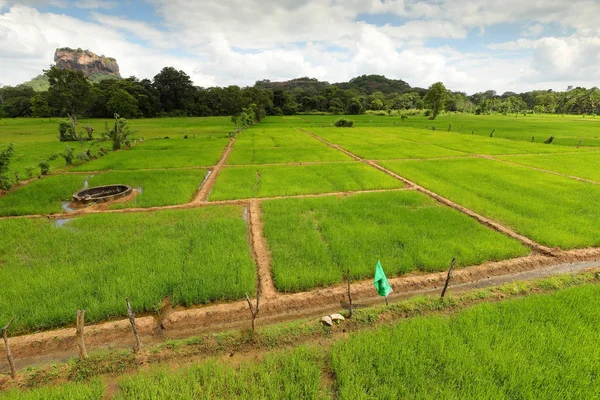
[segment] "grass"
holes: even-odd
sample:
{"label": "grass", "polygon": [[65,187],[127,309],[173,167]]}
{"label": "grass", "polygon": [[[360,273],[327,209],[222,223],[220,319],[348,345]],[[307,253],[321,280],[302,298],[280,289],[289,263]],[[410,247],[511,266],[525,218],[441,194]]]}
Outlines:
{"label": "grass", "polygon": [[[90,149],[95,155],[101,147],[108,150],[112,147],[110,142],[58,142],[58,124],[63,118],[18,118],[16,119],[0,119],[0,149],[11,143],[15,144],[15,154],[10,167],[10,177],[14,179],[14,171],[17,171],[21,179],[27,178],[26,168],[30,167],[34,168],[34,177],[39,173],[38,163],[53,154],[63,153],[67,145],[74,148],[76,155]],[[133,119],[127,121],[133,132],[131,138],[136,139],[142,137],[146,139],[170,137],[172,139],[183,139],[186,135],[191,139],[195,138],[197,142],[216,141],[223,143],[220,149],[227,143],[220,138],[226,137],[228,132],[234,129],[229,117],[187,117],[179,118]],[[153,161],[167,165],[177,164],[194,165],[212,165],[216,153],[221,154],[217,147],[212,145],[197,153],[191,152],[184,156],[159,157],[159,160],[148,161],[141,153],[131,160],[123,160],[124,155],[117,155],[97,161],[94,169],[136,169],[148,165],[152,166]],[[107,120],[101,119],[85,119],[79,121],[81,126],[89,124],[94,128],[94,138],[100,138]],[[66,167],[64,160],[59,157],[50,163],[52,172]],[[80,167],[83,171],[87,167]]]}
{"label": "grass", "polygon": [[600,285],[591,285],[559,291],[551,295],[540,295],[498,304],[483,304],[449,317],[439,316],[413,319],[369,332],[356,334],[334,346],[332,353],[332,367],[338,383],[337,399],[393,398],[451,398],[470,399],[493,398],[527,398],[546,399],[569,398],[597,398],[600,385],[600,352],[598,348],[596,322],[600,317]]}
{"label": "grass", "polygon": [[[581,139],[582,146],[600,146],[600,117],[573,115],[517,115],[478,115],[455,113],[445,113],[438,116],[436,120],[432,121],[424,115],[411,115],[403,122],[397,113],[390,116],[362,115],[353,115],[345,117],[354,121],[357,128],[370,127],[383,128],[387,127],[391,128],[395,127],[414,128],[421,130],[436,127],[436,132],[445,131],[450,127],[452,132],[461,134],[488,137],[494,129],[494,138],[501,138],[524,142],[531,142],[533,136],[535,143],[542,143],[551,136],[555,137],[553,145],[576,146]],[[301,116],[270,117],[263,123],[277,127],[288,126],[303,127],[308,130],[319,127],[329,127],[342,116],[336,115],[303,115]]]}
{"label": "grass", "polygon": [[[352,317],[339,326],[323,327],[315,318],[259,327],[256,332],[238,331],[215,333],[187,339],[174,340],[146,349],[145,364],[139,365],[131,351],[106,351],[92,353],[87,361],[77,360],[50,366],[34,367],[20,373],[20,385],[30,387],[91,378],[102,375],[122,376],[116,396],[124,398],[196,398],[266,398],[270,396],[310,398],[351,398],[389,394],[391,398],[430,398],[435,395],[444,398],[595,398],[588,393],[598,388],[597,373],[599,354],[595,344],[595,330],[600,274],[590,272],[576,275],[559,275],[539,280],[511,282],[498,287],[477,289],[444,298],[417,297],[388,305],[356,309]],[[211,358],[198,364],[171,369],[170,362],[177,366],[190,357]],[[63,396],[66,389],[60,386],[45,389],[41,394]],[[12,398],[37,393],[12,391]],[[402,397],[400,390],[412,390],[416,384],[415,392]],[[439,335],[440,331],[449,335],[448,343]],[[229,357],[232,351],[241,356],[241,360]],[[399,374],[414,365],[418,370]],[[317,343],[318,350],[303,343]],[[537,390],[540,383],[547,392]],[[481,394],[487,388],[492,395]],[[137,370],[135,375],[122,375]],[[528,389],[535,386],[533,395]],[[155,363],[166,365],[151,367]],[[479,375],[470,375],[473,370]]]}
{"label": "grass", "polygon": [[105,388],[100,379],[96,379],[88,383],[69,383],[54,387],[45,387],[34,389],[29,391],[15,390],[10,390],[0,394],[0,400],[62,400],[66,399],[71,400],[99,400],[103,398]]}
{"label": "grass", "polygon": [[272,258],[272,267],[277,288],[282,291],[299,291],[340,282],[347,268],[353,279],[362,279],[372,275],[377,260],[381,260],[387,275],[391,276],[417,271],[438,271],[447,269],[451,258],[456,255],[458,266],[476,265],[491,260],[499,260],[528,254],[528,250],[519,243],[487,228],[458,212],[441,206],[423,194],[412,192],[399,192],[359,194],[344,197],[293,199],[266,201],[262,204],[265,235],[268,241]]}
{"label": "grass", "polygon": [[16,188],[0,198],[0,215],[5,216],[16,215],[49,214],[61,212],[63,203],[70,201],[73,194],[84,187],[86,180],[89,186],[98,186],[112,184],[127,184],[138,190],[138,195],[130,201],[114,204],[111,208],[147,207],[183,204],[191,201],[195,192],[206,174],[206,170],[187,170],[165,171],[130,171],[108,172],[97,174],[68,174],[48,176],[20,188]]}
{"label": "grass", "polygon": [[367,165],[360,163],[339,163],[298,166],[267,166],[245,167],[230,167],[222,170],[210,195],[210,200],[219,200],[311,194],[346,191],[354,191],[363,190],[400,188],[404,185],[394,178]]}
{"label": "grass", "polygon": [[449,132],[425,130],[413,129],[398,127],[399,128],[377,128],[376,132],[385,135],[402,138],[412,141],[429,144],[451,150],[458,151],[469,154],[497,155],[508,154],[534,154],[570,152],[585,152],[590,151],[590,148],[579,148],[548,144],[533,143],[529,142],[510,140],[498,137],[487,137],[476,135],[460,134]]}
{"label": "grass", "polygon": [[115,398],[120,400],[133,399],[139,400],[164,398],[175,399],[294,399],[309,399],[328,398],[320,385],[321,357],[317,350],[303,347],[291,351],[277,353],[267,356],[264,360],[242,363],[237,369],[228,363],[216,360],[205,362],[173,372],[165,369],[156,369],[151,372],[124,378],[119,381],[120,391]]}
{"label": "grass", "polygon": [[501,223],[526,236],[544,245],[566,249],[596,246],[600,245],[600,237],[598,233],[600,218],[596,205],[597,200],[600,196],[600,186],[492,160],[470,158],[466,159],[432,160],[420,161],[385,161],[382,165],[415,182],[474,211]]}
{"label": "grass", "polygon": [[110,153],[103,157],[73,168],[74,171],[129,170],[175,168],[203,166],[211,166],[217,163],[229,141],[225,136],[211,137],[205,135],[200,137],[184,139],[179,138],[173,139],[162,139],[148,140],[133,147],[129,150],[125,149]]}
{"label": "grass", "polygon": [[595,181],[600,182],[600,153],[571,154],[536,155],[532,156],[502,156],[497,158],[515,163],[544,169],[568,175]]}
{"label": "grass", "polygon": [[340,151],[323,145],[323,147],[291,147],[269,148],[253,148],[249,149],[243,148],[235,148],[228,160],[228,165],[259,164],[288,163],[317,162],[340,161],[352,161],[352,158]]}
{"label": "grass", "polygon": [[278,147],[323,147],[322,143],[292,126],[278,125],[260,122],[262,123],[238,135],[235,146],[237,148]]}
{"label": "grass", "polygon": [[388,159],[417,158],[453,157],[462,156],[468,156],[464,152],[448,149],[426,143],[420,143],[400,138],[387,134],[382,134],[377,131],[381,128],[365,129],[350,129],[342,130],[339,128],[317,128],[310,130],[316,135],[330,142],[338,145],[362,158],[375,160]]}
{"label": "grass", "polygon": [[52,328],[74,322],[76,309],[86,309],[86,321],[93,322],[112,317],[125,315],[124,298],[130,297],[134,308],[139,312],[155,310],[164,297],[172,296],[174,304],[190,305],[213,301],[241,298],[246,292],[253,293],[255,286],[255,269],[246,240],[247,230],[240,207],[222,207],[140,213],[89,215],[70,220],[60,227],[53,221],[45,219],[13,219],[0,221],[0,278],[3,282],[3,295],[0,301],[0,320],[8,320],[13,314],[18,316],[10,333]]}

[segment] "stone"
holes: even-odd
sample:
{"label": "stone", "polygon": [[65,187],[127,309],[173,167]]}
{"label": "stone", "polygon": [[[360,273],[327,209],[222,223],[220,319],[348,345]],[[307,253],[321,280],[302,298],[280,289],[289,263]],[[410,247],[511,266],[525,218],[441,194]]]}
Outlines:
{"label": "stone", "polygon": [[333,324],[332,320],[330,316],[325,316],[321,318],[320,322],[324,325],[328,326],[332,326]]}
{"label": "stone", "polygon": [[344,321],[345,319],[341,314],[338,313],[330,315],[331,320],[334,322],[338,323]]}

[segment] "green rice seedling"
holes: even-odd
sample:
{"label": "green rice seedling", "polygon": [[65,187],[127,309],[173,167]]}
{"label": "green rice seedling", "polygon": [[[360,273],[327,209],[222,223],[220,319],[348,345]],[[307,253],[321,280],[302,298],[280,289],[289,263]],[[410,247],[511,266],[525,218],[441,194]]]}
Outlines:
{"label": "green rice seedling", "polygon": [[275,200],[262,202],[264,231],[269,244],[275,283],[280,291],[299,291],[340,282],[348,268],[352,279],[360,279],[372,276],[376,261],[381,260],[385,270],[391,276],[416,271],[428,272],[445,270],[453,256],[457,257],[459,266],[475,265],[491,260],[499,260],[528,254],[528,250],[519,243],[487,228],[459,212],[442,206],[421,193],[410,192],[369,193],[338,197]]}
{"label": "green rice seedling", "polygon": [[230,167],[222,170],[210,195],[210,200],[218,200],[295,195],[347,191],[401,188],[403,183],[388,175],[362,163],[336,163],[299,166],[267,166],[245,167]]}
{"label": "green rice seedling", "polygon": [[138,194],[130,201],[114,204],[110,208],[147,207],[183,204],[192,200],[194,194],[207,172],[203,170],[178,170],[172,171],[159,170],[155,171],[124,171],[99,173],[91,173],[87,175],[74,174],[49,176],[12,191],[0,198],[0,216],[17,215],[48,214],[61,212],[70,200],[73,194],[84,187],[86,182],[88,186],[99,186],[113,184],[127,184],[137,190]]}
{"label": "green rice seedling", "polygon": [[7,320],[13,315],[17,315],[12,333],[62,326],[75,321],[75,309],[85,309],[87,322],[95,322],[110,317],[126,315],[124,299],[129,297],[136,312],[155,311],[162,299],[171,295],[173,303],[188,306],[212,301],[237,299],[255,291],[255,269],[246,240],[247,228],[242,216],[242,207],[228,206],[186,210],[116,214],[94,214],[57,222],[46,219],[12,219],[0,221],[0,279],[4,284],[4,294],[0,299],[0,320]]}
{"label": "green rice seedling", "polygon": [[353,161],[352,158],[340,151],[323,145],[322,147],[296,147],[264,148],[235,148],[228,161],[228,165],[253,164],[291,163],[314,162],[345,161]]}
{"label": "green rice seedling", "polygon": [[83,164],[74,168],[75,171],[129,170],[175,168],[205,166],[215,165],[219,160],[229,140],[223,137],[213,138],[204,136],[193,139],[184,139],[178,138],[172,139],[148,140],[129,149],[124,149],[114,152],[88,163]]}
{"label": "green rice seedling", "polygon": [[600,152],[587,152],[589,153],[571,154],[535,155],[525,156],[499,156],[497,158],[507,161],[528,166],[544,169],[568,175],[595,181],[600,182]]}
{"label": "green rice seedling", "polygon": [[437,316],[415,318],[371,331],[352,335],[349,340],[338,342],[332,350],[332,368],[337,379],[337,394],[340,399],[373,398],[450,398],[471,399],[494,398],[525,398],[546,399],[569,398],[596,398],[599,392],[600,354],[597,344],[597,321],[600,316],[600,285],[586,285],[559,291],[548,295],[535,295],[498,304],[486,303],[448,317]]}
{"label": "green rice seedling", "polygon": [[97,379],[87,383],[69,383],[54,387],[51,386],[33,389],[27,391],[14,389],[4,392],[0,392],[0,400],[62,400],[66,399],[71,400],[100,400],[103,396],[105,388],[101,380]]}
{"label": "green rice seedling", "polygon": [[492,160],[470,158],[460,159],[413,161],[385,161],[382,165],[407,178],[459,204],[505,225],[519,233],[544,245],[566,249],[595,246],[600,245],[598,230],[600,219],[596,204],[600,194],[600,186],[523,167]]}
{"label": "green rice seedling", "polygon": [[120,391],[115,398],[120,400],[133,399],[139,400],[164,398],[175,399],[291,399],[328,399],[327,393],[321,388],[321,358],[316,349],[301,347],[291,351],[271,354],[262,361],[243,363],[237,368],[218,360],[211,360],[175,372],[164,369],[158,369],[123,378],[119,381]]}

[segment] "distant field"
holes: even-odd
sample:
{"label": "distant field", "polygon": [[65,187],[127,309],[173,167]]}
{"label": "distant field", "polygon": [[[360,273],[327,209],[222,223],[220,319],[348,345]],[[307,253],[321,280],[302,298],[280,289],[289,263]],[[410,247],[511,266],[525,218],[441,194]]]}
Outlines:
{"label": "distant field", "polygon": [[341,117],[355,121],[355,127],[386,127],[403,126],[409,128],[427,129],[436,128],[436,132],[449,130],[462,134],[488,137],[494,129],[494,137],[520,141],[531,142],[533,137],[536,143],[542,143],[551,136],[555,136],[554,145],[576,146],[581,141],[582,146],[600,146],[600,117],[573,115],[550,115],[544,114],[512,115],[479,115],[455,113],[440,114],[434,122],[424,115],[409,115],[407,120],[402,121],[399,115],[384,116],[368,115],[309,115],[274,117],[270,118],[268,123],[274,125],[285,124],[307,128],[314,127],[329,127]]}
{"label": "distant field", "polygon": [[[429,144],[424,142],[421,143],[386,134],[379,133],[381,128],[365,129],[313,128],[311,132],[327,141],[338,145],[362,158],[374,160],[389,159],[418,158],[429,158],[446,157],[469,156],[467,153]],[[404,128],[397,128],[393,131],[399,131]]]}
{"label": "distant field", "polygon": [[166,139],[148,140],[135,146],[131,149],[125,149],[110,153],[103,157],[73,168],[74,171],[130,170],[145,169],[179,168],[209,166],[216,165],[230,140],[225,136],[215,137],[200,136],[194,139]]}
{"label": "distant field", "polygon": [[491,260],[498,260],[526,255],[530,251],[519,243],[485,227],[459,212],[441,206],[425,195],[413,192],[363,194],[341,197],[279,200],[267,201],[262,204],[265,235],[268,241],[273,261],[272,265],[276,287],[282,291],[299,291],[340,282],[348,268],[353,279],[362,279],[372,275],[376,262],[380,259],[389,277],[417,270],[425,272],[446,270],[452,256],[457,256],[457,266],[475,265]]}
{"label": "distant field", "polygon": [[207,173],[207,170],[186,170],[158,171],[130,171],[108,172],[88,175],[82,174],[67,174],[50,176],[40,179],[0,197],[0,216],[13,215],[42,214],[57,213],[62,211],[63,203],[70,201],[73,194],[79,190],[84,189],[86,180],[89,186],[99,186],[111,184],[127,184],[138,190],[138,194],[132,201],[114,204],[111,208],[146,207],[161,206],[187,203],[192,200],[193,196]]}
{"label": "distant field", "polygon": [[229,167],[221,172],[210,195],[210,200],[221,200],[311,194],[346,191],[399,188],[403,187],[403,183],[388,175],[362,163],[353,163],[322,164],[299,166],[267,166],[245,167]]}
{"label": "distant field", "polygon": [[596,322],[600,317],[600,286],[592,285],[562,290],[552,295],[532,295],[526,298],[498,304],[483,304],[451,316],[434,316],[403,321],[368,332],[352,335],[349,340],[341,341],[333,347],[330,363],[337,381],[337,398],[344,399],[368,398],[437,398],[460,399],[511,398],[561,399],[568,398],[590,399],[598,396],[600,369]]}
{"label": "distant field", "polygon": [[89,215],[65,221],[61,227],[54,221],[46,219],[13,219],[0,221],[0,279],[3,283],[3,295],[0,299],[0,320],[8,320],[13,315],[18,315],[13,332],[51,328],[73,323],[76,309],[86,309],[86,321],[95,322],[112,316],[125,316],[124,298],[130,297],[134,308],[139,312],[156,310],[162,299],[171,295],[175,304],[189,305],[218,300],[240,299],[246,292],[254,293],[256,283],[255,268],[246,240],[247,228],[242,216],[242,207],[229,206],[188,210],[176,210],[147,213],[105,214]]}
{"label": "distant field", "polygon": [[522,165],[535,167],[585,179],[600,182],[600,152],[591,152],[582,154],[560,154],[546,155],[524,156],[502,156],[497,158]]}
{"label": "distant field", "polygon": [[[59,142],[58,137],[58,124],[63,118],[18,118],[16,119],[0,119],[0,149],[4,148],[10,143],[15,144],[15,156],[11,164],[11,178],[14,178],[14,171],[18,172],[21,179],[27,178],[26,168],[33,167],[35,177],[39,174],[38,163],[52,155],[64,152],[66,146],[74,147],[75,154],[84,153],[89,148],[95,154],[101,147],[109,151],[112,147],[110,141],[76,142]],[[127,122],[133,132],[131,138],[136,139],[142,137],[146,139],[170,137],[172,139],[182,139],[186,135],[190,138],[202,139],[207,138],[216,139],[226,137],[228,132],[233,130],[234,126],[229,117],[212,117],[194,118],[183,118],[132,119]],[[105,123],[112,121],[101,119],[85,119],[79,121],[80,127],[89,124],[94,128],[94,138],[101,138],[105,128]],[[208,163],[214,159],[214,152],[209,154],[198,153],[197,161],[192,161],[192,165],[213,165]],[[65,167],[65,161],[59,157],[51,162],[51,170],[55,171]],[[96,169],[111,169],[113,164],[102,164],[108,162],[103,159],[98,162]],[[131,160],[136,168],[123,168],[127,169],[136,169],[148,162]],[[174,157],[179,159],[183,158],[189,166],[191,153],[187,158],[181,155]],[[117,168],[112,169],[121,169],[118,162],[122,162],[121,156],[116,156]],[[161,161],[172,164],[178,161]],[[114,160],[109,158],[110,163]]]}
{"label": "distant field", "polygon": [[600,196],[600,186],[496,161],[484,159],[470,158],[466,159],[454,159],[415,161],[384,161],[382,165],[419,184],[466,207],[506,225],[518,232],[544,245],[566,249],[600,245],[600,236],[597,231],[600,224],[600,214],[597,207],[597,200]]}
{"label": "distant field", "polygon": [[324,145],[320,147],[286,147],[264,148],[235,148],[232,153],[228,161],[228,165],[259,164],[284,163],[319,162],[352,161],[352,158],[337,150]]}

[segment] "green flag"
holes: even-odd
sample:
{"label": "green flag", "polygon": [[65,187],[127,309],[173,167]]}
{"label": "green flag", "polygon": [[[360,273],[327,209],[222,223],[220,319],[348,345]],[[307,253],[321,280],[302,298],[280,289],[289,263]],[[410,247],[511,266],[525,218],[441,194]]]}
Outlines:
{"label": "green flag", "polygon": [[387,297],[393,290],[388,281],[386,277],[382,267],[380,261],[378,261],[375,270],[374,285],[379,295]]}

